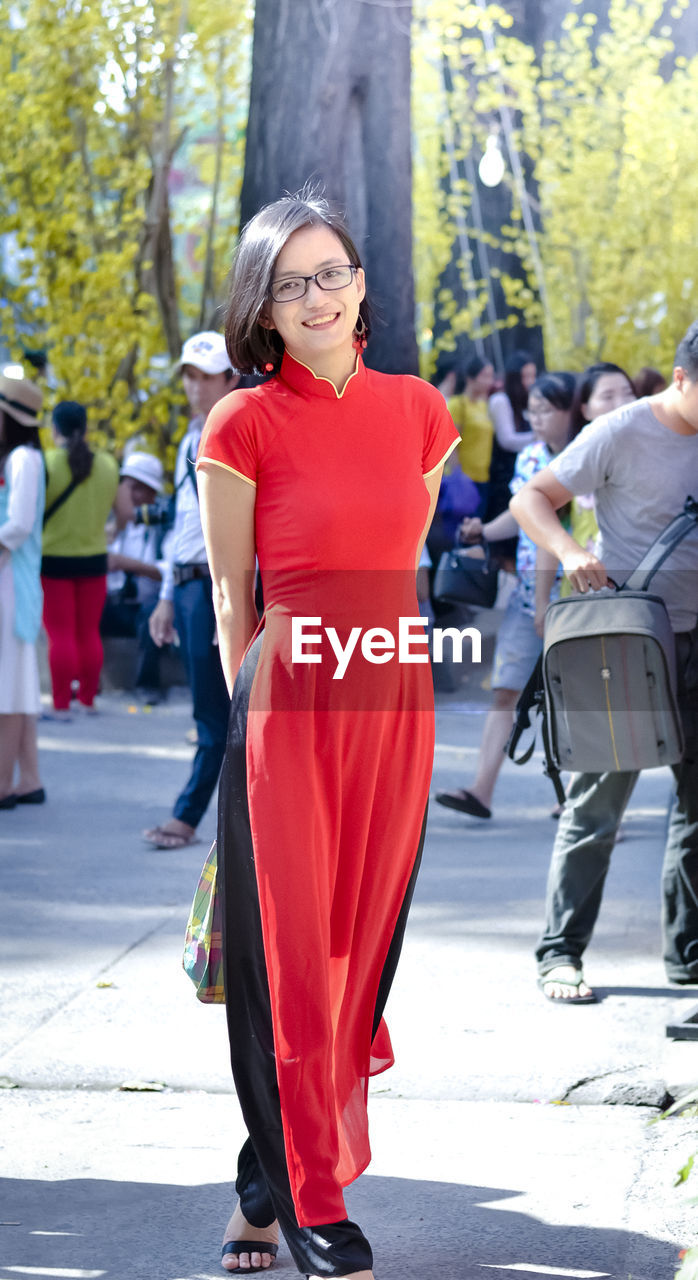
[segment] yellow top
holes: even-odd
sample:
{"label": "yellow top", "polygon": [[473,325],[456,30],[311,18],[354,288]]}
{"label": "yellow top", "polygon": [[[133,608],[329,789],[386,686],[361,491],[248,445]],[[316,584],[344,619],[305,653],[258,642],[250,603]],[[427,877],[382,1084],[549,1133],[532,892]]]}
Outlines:
{"label": "yellow top", "polygon": [[488,482],[493,443],[494,431],[486,400],[473,400],[463,394],[448,399],[448,409],[461,436],[461,442],[458,448],[458,460],[463,472],[478,484]]}
{"label": "yellow top", "polygon": [[[599,529],[596,518],[593,495],[581,495],[573,498],[570,504],[570,512],[569,531],[571,535],[579,545],[595,554],[598,554]],[[562,599],[573,593],[569,580],[564,577],[560,593]]]}

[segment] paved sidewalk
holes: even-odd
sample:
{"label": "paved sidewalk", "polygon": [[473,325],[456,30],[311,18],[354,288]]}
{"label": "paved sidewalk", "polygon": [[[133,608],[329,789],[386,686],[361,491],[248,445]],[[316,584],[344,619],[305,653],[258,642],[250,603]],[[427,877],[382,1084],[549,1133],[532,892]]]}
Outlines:
{"label": "paved sidewalk", "polygon": [[[539,926],[551,838],[553,793],[536,761],[522,770],[506,764],[491,823],[479,823],[433,805],[423,868],[400,969],[387,1012],[398,1065],[371,1085],[372,1166],[347,1195],[348,1208],[374,1241],[377,1280],[541,1280],[554,1277],[672,1280],[680,1248],[696,1242],[695,1217],[686,1189],[672,1187],[677,1171],[698,1147],[698,1124],[685,1116],[650,1124],[662,1095],[679,1093],[698,1078],[698,1044],[667,1041],[664,1026],[698,1001],[698,992],[668,986],[660,960],[659,873],[670,775],[656,771],[641,778],[613,864],[586,972],[603,997],[598,1006],[559,1010],[537,992],[531,952]],[[214,821],[212,809],[202,825],[202,844],[178,853],[151,851],[138,833],[166,815],[189,766],[189,707],[183,696],[147,714],[123,696],[108,696],[101,716],[40,725],[47,805],[0,813],[0,840],[5,908],[0,971],[0,1133],[0,1280],[12,1277],[105,1277],[109,1280],[205,1280],[220,1275],[217,1244],[232,1201],[231,1180],[242,1129],[230,1078],[222,1009],[199,1005],[180,967],[183,926]],[[487,700],[476,668],[457,692],[439,697],[435,786],[462,784],[475,759]],[[275,1272],[290,1278],[296,1273],[284,1249]],[[122,1091],[138,1083],[165,1086],[159,1091]]]}

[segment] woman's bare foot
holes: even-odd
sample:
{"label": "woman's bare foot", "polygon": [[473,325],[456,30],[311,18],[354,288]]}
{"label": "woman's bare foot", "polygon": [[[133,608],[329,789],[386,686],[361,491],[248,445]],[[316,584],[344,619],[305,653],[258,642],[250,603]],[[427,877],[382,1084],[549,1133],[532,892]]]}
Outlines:
{"label": "woman's bare foot", "polygon": [[267,1242],[275,1247],[273,1252],[260,1251],[256,1249],[252,1252],[228,1253],[223,1256],[222,1265],[225,1270],[231,1272],[244,1272],[264,1270],[272,1266],[278,1245],[279,1235],[278,1223],[276,1221],[266,1227],[259,1228],[248,1223],[238,1204],[229,1221],[224,1234],[223,1247],[231,1241],[241,1242],[248,1240],[258,1243]]}
{"label": "woman's bare foot", "polygon": [[195,828],[173,816],[158,827],[143,831],[143,838],[156,848],[176,850],[198,842]]}

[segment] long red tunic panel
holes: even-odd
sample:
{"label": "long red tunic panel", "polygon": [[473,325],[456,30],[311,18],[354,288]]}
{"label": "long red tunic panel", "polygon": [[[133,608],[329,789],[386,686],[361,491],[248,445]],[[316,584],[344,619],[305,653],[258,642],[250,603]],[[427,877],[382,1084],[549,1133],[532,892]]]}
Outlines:
{"label": "long red tunic panel", "polygon": [[[249,704],[246,745],[249,808],[273,1023],[277,1073],[289,1177],[300,1226],[337,1222],[346,1216],[341,1189],[360,1174],[370,1159],[366,1106],[368,1076],[393,1064],[390,1041],[384,1022],[372,1042],[372,1026],[380,978],[416,856],[430,782],[434,738],[432,684],[428,663],[400,660],[390,647],[390,635],[398,641],[400,618],[419,618],[415,586],[416,549],[429,511],[425,481],[459,440],[441,394],[418,378],[389,376],[367,370],[360,359],[342,394],[286,354],[279,375],[261,387],[233,392],[212,409],[202,438],[198,464],[223,466],[256,487],[255,532],[265,600],[264,637]],[[300,662],[292,644],[293,619],[305,618],[303,652],[321,661]],[[336,645],[345,647],[354,635],[355,647],[339,679]],[[418,641],[409,647],[413,656],[426,653]],[[334,648],[325,628],[335,629]]]}

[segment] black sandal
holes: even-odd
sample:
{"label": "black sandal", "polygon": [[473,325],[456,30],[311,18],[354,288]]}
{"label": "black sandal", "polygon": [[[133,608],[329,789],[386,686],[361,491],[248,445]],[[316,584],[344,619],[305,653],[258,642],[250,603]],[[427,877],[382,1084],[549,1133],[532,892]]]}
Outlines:
{"label": "black sandal", "polygon": [[483,820],[492,818],[491,810],[481,803],[476,797],[466,790],[438,792],[435,797],[437,802],[444,806]]}
{"label": "black sandal", "polygon": [[[243,1253],[251,1255],[256,1252],[269,1254],[274,1260],[278,1252],[278,1245],[268,1241],[250,1240],[227,1241],[222,1247],[221,1258],[233,1253],[239,1255]],[[229,1275],[242,1275],[271,1270],[271,1267],[261,1267],[252,1266],[244,1268],[239,1266],[235,1271],[228,1271]]]}

